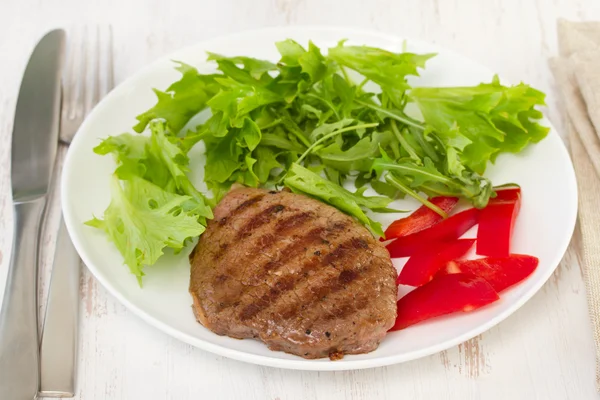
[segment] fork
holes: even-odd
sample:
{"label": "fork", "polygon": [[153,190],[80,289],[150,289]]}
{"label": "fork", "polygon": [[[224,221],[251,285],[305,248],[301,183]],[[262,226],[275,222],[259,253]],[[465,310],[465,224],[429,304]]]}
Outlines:
{"label": "fork", "polygon": [[[60,226],[58,232],[40,350],[40,395],[47,397],[73,397],[75,390],[77,349],[78,345],[78,329],[80,261],[61,216]],[[102,30],[98,26],[91,40],[85,28],[79,42],[72,40],[68,49],[68,59],[63,80],[63,90],[60,132],[60,145],[65,148],[69,146],[85,117],[89,112],[114,85],[112,50],[112,27],[108,25],[108,29]],[[91,94],[87,91],[88,80],[91,80]]]}

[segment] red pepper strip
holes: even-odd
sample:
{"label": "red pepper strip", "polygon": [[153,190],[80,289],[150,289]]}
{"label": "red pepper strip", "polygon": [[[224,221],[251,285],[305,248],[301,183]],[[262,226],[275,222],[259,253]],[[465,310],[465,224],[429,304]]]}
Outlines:
{"label": "red pepper strip", "polygon": [[514,201],[520,200],[521,194],[521,188],[509,188],[507,189],[502,189],[496,190],[496,197],[489,200],[489,203],[492,204],[497,202]]}
{"label": "red pepper strip", "polygon": [[392,258],[411,256],[416,253],[427,249],[431,249],[432,244],[441,242],[445,242],[457,239],[477,223],[479,214],[479,209],[471,208],[443,220],[437,224],[427,229],[394,240],[386,246]]}
{"label": "red pepper strip", "polygon": [[469,273],[485,279],[498,293],[509,287],[520,282],[532,274],[539,264],[539,258],[527,255],[514,254],[507,257],[493,257],[471,260],[462,260],[452,261],[447,264],[446,268],[441,270],[438,274]]}
{"label": "red pepper strip", "polygon": [[449,275],[438,276],[430,282],[408,293],[397,302],[397,319],[391,330],[399,330],[428,319],[460,311],[467,312],[489,304],[499,299],[498,294],[485,279],[469,274],[453,274]]}
{"label": "red pepper strip", "polygon": [[[385,230],[385,240],[406,236],[428,228],[442,220],[442,216],[424,205],[423,205],[409,216],[395,221]],[[435,197],[429,199],[429,201],[447,213],[448,213],[454,208],[458,201],[458,198],[452,197]]]}
{"label": "red pepper strip", "polygon": [[520,208],[520,190],[516,189],[519,191],[509,190],[498,191],[498,196],[490,201],[487,207],[481,210],[477,238],[477,246],[476,253],[480,255],[498,257],[507,257],[510,253],[510,245],[514,224]]}
{"label": "red pepper strip", "polygon": [[433,251],[429,248],[414,254],[403,267],[395,283],[400,284],[414,286],[421,286],[427,283],[433,279],[434,275],[450,261],[455,260],[463,256],[475,243],[475,239],[459,239],[452,242],[439,244],[437,249]]}

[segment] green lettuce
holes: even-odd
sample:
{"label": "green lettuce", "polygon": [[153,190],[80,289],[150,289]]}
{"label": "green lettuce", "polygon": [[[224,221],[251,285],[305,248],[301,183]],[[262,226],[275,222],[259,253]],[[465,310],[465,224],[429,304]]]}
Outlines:
{"label": "green lettuce", "polygon": [[480,174],[484,172],[488,161],[494,161],[498,154],[505,152],[518,153],[530,143],[537,143],[547,135],[549,128],[539,125],[538,121],[543,115],[534,107],[544,105],[545,94],[522,83],[514,86],[502,86],[496,76],[491,83],[485,83],[471,87],[413,88],[408,97],[418,105],[426,124],[437,133],[447,146],[458,150],[460,160],[467,167]]}
{"label": "green lettuce", "polygon": [[187,240],[199,236],[205,229],[196,216],[184,210],[184,204],[192,198],[168,192],[153,184],[139,177],[133,177],[129,180],[121,181],[115,174],[111,181],[111,203],[105,211],[102,219],[94,218],[85,224],[104,230],[110,239],[121,253],[129,269],[137,278],[140,286],[144,275],[143,266],[154,264],[163,253],[164,248],[168,247],[178,251],[184,247]]}
{"label": "green lettuce", "polygon": [[[104,230],[122,253],[126,263],[140,280],[145,266],[153,264],[168,246],[178,252],[189,239],[200,235],[213,215],[211,209],[236,182],[251,187],[279,188],[286,186],[295,192],[319,199],[350,215],[377,235],[383,235],[382,227],[368,216],[373,212],[389,212],[388,205],[394,199],[411,196],[444,216],[444,212],[427,200],[428,196],[458,196],[482,208],[494,194],[492,182],[483,175],[487,165],[503,152],[516,153],[546,137],[548,129],[539,123],[542,115],[538,109],[544,102],[544,94],[524,84],[505,86],[496,78],[491,82],[469,87],[412,87],[408,79],[419,74],[433,54],[398,53],[367,46],[349,46],[342,41],[332,48],[322,49],[312,42],[306,47],[290,38],[275,44],[280,56],[277,62],[243,56],[208,53],[208,60],[215,65],[216,73],[202,74],[194,67],[178,62],[176,68],[182,76],[164,91],[156,90],[157,104],[138,116],[133,130],[144,135],[126,133],[106,138],[93,150],[100,155],[112,154],[117,164],[112,184],[112,200],[102,219],[94,219],[88,223]],[[205,148],[204,180],[212,198],[198,191],[189,178],[190,151],[200,141]],[[420,118],[409,117],[408,105],[420,109]],[[364,197],[369,186],[382,196]],[[352,182],[357,190],[353,193],[343,187]]]}

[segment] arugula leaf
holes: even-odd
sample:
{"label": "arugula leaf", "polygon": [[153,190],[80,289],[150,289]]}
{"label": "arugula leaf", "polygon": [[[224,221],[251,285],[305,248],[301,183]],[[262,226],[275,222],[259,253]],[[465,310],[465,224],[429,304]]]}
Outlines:
{"label": "arugula leaf", "polygon": [[[410,162],[396,162],[390,163],[381,158],[375,160],[373,164],[373,169],[377,171],[380,175],[384,170],[391,171],[396,178],[402,181],[411,188],[420,190],[430,195],[451,195],[465,197],[471,200],[476,207],[480,208],[485,207],[489,198],[493,191],[491,183],[486,179],[476,174],[472,174],[470,180],[464,179],[457,179],[456,177],[444,175],[438,170],[430,159],[426,158],[423,167]],[[397,188],[414,197],[417,192],[398,188]]]}
{"label": "arugula leaf", "polygon": [[137,177],[121,182],[115,174],[111,181],[111,203],[105,211],[102,219],[94,218],[85,224],[104,230],[123,256],[125,262],[136,277],[141,287],[144,266],[154,264],[162,254],[165,247],[169,247],[177,251],[182,249],[188,239],[199,236],[205,229],[198,221],[197,217],[182,211],[183,204],[191,198],[167,192],[159,187],[143,179]]}
{"label": "arugula leaf", "polygon": [[380,85],[383,92],[389,97],[396,107],[403,108],[403,100],[404,92],[410,87],[406,81],[406,76],[411,75],[418,76],[418,68],[424,68],[426,61],[435,55],[433,54],[418,55],[411,53],[394,53],[382,49],[365,46],[345,46],[344,41],[340,41],[337,46],[328,50],[328,57],[335,61],[339,64],[352,69],[358,72],[372,81]]}
{"label": "arugula leaf", "polygon": [[285,186],[286,186],[296,193],[302,193],[328,203],[352,216],[370,228],[372,232],[382,237],[383,235],[381,224],[370,219],[364,212],[361,207],[377,209],[386,207],[392,200],[384,197],[365,197],[360,193],[352,193],[340,186],[303,167],[298,164],[292,164],[284,181]]}
{"label": "arugula leaf", "polygon": [[277,42],[276,41],[275,45],[281,56],[280,62],[286,65],[291,67],[300,65],[299,60],[306,51],[303,46],[291,39],[287,39],[283,41]]}
{"label": "arugula leaf", "polygon": [[207,138],[204,140],[206,144],[206,149],[205,182],[225,183],[231,177],[233,173],[241,167],[240,157],[243,153],[242,148],[237,145],[236,132],[232,131],[226,136],[222,138]]}
{"label": "arugula leaf", "polygon": [[239,182],[251,187],[257,187],[259,182],[257,175],[253,172],[253,167],[257,160],[249,155],[245,155],[245,168],[246,168],[243,172],[243,181]]}
{"label": "arugula leaf", "polygon": [[240,115],[245,115],[258,108],[262,106],[281,101],[283,99],[275,93],[269,91],[269,90],[258,87],[253,87],[251,91],[246,92],[246,96],[238,102],[238,119]]}
{"label": "arugula leaf", "polygon": [[244,70],[248,72],[250,76],[256,80],[260,80],[264,74],[270,71],[274,71],[277,69],[276,65],[268,61],[249,57],[238,56],[234,57],[228,57],[215,53],[207,52],[208,56],[207,61],[228,61],[236,65],[240,64],[244,66]]}
{"label": "arugula leaf", "polygon": [[354,107],[354,101],[356,97],[357,88],[353,85],[351,86],[346,80],[336,73],[332,77],[332,85],[340,100],[340,104],[339,106],[340,112],[343,118],[348,118],[351,112]]}
{"label": "arugula leaf", "polygon": [[302,68],[302,72],[307,73],[310,77],[313,83],[317,82],[324,78],[327,73],[327,69],[326,60],[321,53],[319,48],[312,43],[312,41],[309,41],[309,49],[299,57],[298,61]]}
{"label": "arugula leaf", "polygon": [[387,196],[387,197],[392,199],[401,197],[397,188],[385,182],[373,178],[370,182],[372,188],[379,194],[383,196]]}
{"label": "arugula leaf", "polygon": [[259,182],[266,183],[269,179],[272,170],[277,168],[281,168],[282,166],[277,159],[274,152],[271,148],[263,146],[259,146],[255,151],[256,166],[254,170]]}
{"label": "arugula leaf", "polygon": [[245,118],[244,123],[241,129],[239,134],[240,138],[244,141],[248,149],[252,151],[257,147],[261,140],[261,131],[257,124],[249,118]]}
{"label": "arugula leaf", "polygon": [[[244,118],[252,111],[262,106],[283,100],[280,96],[263,87],[243,84],[231,81],[233,82],[227,82],[228,87],[223,89],[208,101],[207,105],[212,109],[213,115],[209,121],[210,130],[214,136],[224,136],[231,127],[242,127]],[[221,80],[222,83],[226,82]]]}
{"label": "arugula leaf", "polygon": [[427,125],[431,126],[445,143],[461,151],[460,158],[465,165],[481,175],[485,170],[488,160],[494,160],[500,152],[520,152],[527,144],[538,142],[547,135],[549,128],[539,125],[538,120],[543,116],[534,107],[544,105],[545,94],[524,84],[509,87],[501,85],[498,78],[494,77],[491,83],[470,87],[413,88],[408,97],[418,105]]}
{"label": "arugula leaf", "polygon": [[310,78],[313,83],[320,81],[327,73],[328,68],[325,57],[321,53],[320,49],[310,41],[308,51],[302,46],[293,40],[289,39],[281,42],[277,42],[276,45],[281,55],[280,63],[282,63],[289,67],[301,66],[301,73],[306,73]]}
{"label": "arugula leaf", "polygon": [[333,123],[329,123],[323,124],[317,128],[313,130],[309,137],[311,141],[315,141],[333,132],[341,129],[354,123],[356,121],[353,119],[343,119]]}
{"label": "arugula leaf", "polygon": [[345,174],[355,171],[369,172],[371,169],[372,159],[380,155],[380,147],[384,147],[389,141],[393,140],[393,135],[388,131],[383,132],[374,132],[369,136],[365,136],[346,150],[343,149],[344,145],[343,141],[340,139],[321,149],[315,153],[319,156],[324,164],[335,168]]}
{"label": "arugula leaf", "polygon": [[136,117],[139,123],[135,125],[133,129],[137,132],[143,132],[150,121],[156,118],[162,118],[166,120],[170,128],[175,132],[179,132],[186,124],[190,119],[204,109],[208,100],[218,92],[219,86],[215,79],[215,75],[199,75],[197,69],[181,62],[176,62],[179,66],[175,69],[182,73],[181,79],[170,86],[165,92],[154,89],[158,101],[154,107]]}
{"label": "arugula leaf", "polygon": [[301,153],[307,149],[299,144],[290,140],[286,135],[277,134],[271,133],[266,133],[262,135],[260,144],[263,145],[275,147],[284,150],[293,151],[291,152]]}

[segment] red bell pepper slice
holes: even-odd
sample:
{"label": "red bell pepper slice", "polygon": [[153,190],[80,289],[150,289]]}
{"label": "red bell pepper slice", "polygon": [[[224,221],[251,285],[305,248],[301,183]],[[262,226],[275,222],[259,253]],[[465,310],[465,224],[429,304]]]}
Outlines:
{"label": "red bell pepper slice", "polygon": [[514,254],[507,257],[491,257],[472,260],[460,260],[452,261],[447,264],[446,268],[441,270],[438,274],[469,273],[485,279],[498,293],[513,285],[522,281],[534,272],[539,263],[539,259],[533,256],[527,255]]}
{"label": "red bell pepper slice", "polygon": [[432,280],[436,273],[448,263],[461,257],[474,245],[476,239],[458,239],[458,240],[446,243],[441,243],[436,250],[428,248],[413,255],[404,266],[397,279],[397,284],[416,286],[421,286]]}
{"label": "red bell pepper slice", "polygon": [[428,319],[456,312],[468,312],[499,300],[498,294],[485,279],[469,274],[452,274],[437,277],[430,282],[408,293],[397,302],[397,318],[395,324],[391,329],[392,331],[402,329]]}
{"label": "red bell pepper slice", "polygon": [[[424,205],[415,211],[409,216],[395,221],[385,230],[385,240],[406,236],[428,228],[436,224],[442,220],[442,216]],[[437,206],[445,212],[448,213],[454,208],[458,201],[458,198],[454,197],[435,197],[429,199],[430,202]]]}
{"label": "red bell pepper slice", "polygon": [[457,239],[477,223],[479,214],[479,209],[471,208],[443,220],[437,224],[427,229],[402,237],[398,238],[391,242],[386,246],[392,258],[403,257],[410,256],[420,251],[424,251],[431,248],[434,243],[445,242]]}
{"label": "red bell pepper slice", "polygon": [[490,198],[489,203],[506,202],[510,202],[520,200],[521,194],[521,190],[518,186],[514,188],[496,189],[496,197]]}
{"label": "red bell pepper slice", "polygon": [[520,208],[520,189],[507,189],[497,191],[497,197],[490,200],[488,206],[481,211],[477,236],[477,254],[486,256],[505,257],[510,254],[510,247],[513,227]]}

